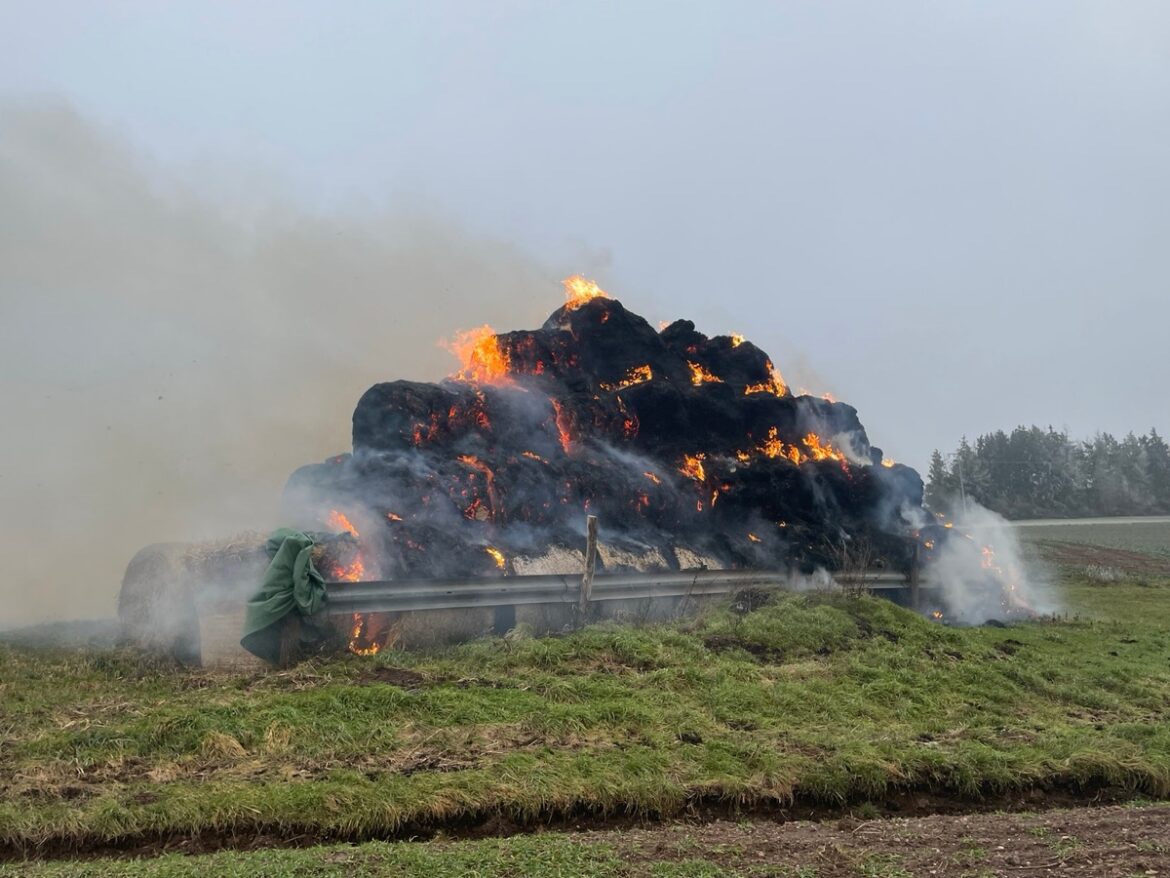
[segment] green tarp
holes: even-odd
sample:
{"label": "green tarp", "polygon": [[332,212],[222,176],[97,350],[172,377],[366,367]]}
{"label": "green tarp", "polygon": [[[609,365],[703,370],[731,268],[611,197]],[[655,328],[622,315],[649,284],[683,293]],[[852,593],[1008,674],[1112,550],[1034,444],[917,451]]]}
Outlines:
{"label": "green tarp", "polygon": [[324,634],[305,619],[323,608],[326,598],[324,580],[313,564],[311,550],[316,541],[313,535],[282,527],[271,534],[265,547],[271,560],[258,591],[250,598],[246,606],[244,628],[241,645],[250,652],[272,663],[279,663],[281,656],[281,641],[286,616],[295,612],[302,617],[302,639],[318,639]]}

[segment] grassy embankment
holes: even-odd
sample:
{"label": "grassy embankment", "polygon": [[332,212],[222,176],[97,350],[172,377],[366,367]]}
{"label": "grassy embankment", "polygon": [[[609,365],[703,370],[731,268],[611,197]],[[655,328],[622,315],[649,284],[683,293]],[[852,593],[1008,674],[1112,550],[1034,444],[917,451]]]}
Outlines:
{"label": "grassy embankment", "polygon": [[569,636],[516,642],[485,641],[427,656],[394,653],[371,660],[343,659],[263,676],[232,676],[161,668],[125,653],[42,655],[0,647],[0,846],[10,852],[40,844],[81,847],[190,834],[264,833],[279,838],[370,837],[495,815],[522,822],[570,812],[671,815],[698,801],[755,806],[879,801],[906,789],[970,797],[1045,786],[1118,789],[1153,796],[1170,796],[1170,580],[1145,578],[1142,585],[1068,583],[1070,617],[1006,628],[948,629],[877,600],[791,595],[743,618],[726,611],[657,628],[594,627]]}

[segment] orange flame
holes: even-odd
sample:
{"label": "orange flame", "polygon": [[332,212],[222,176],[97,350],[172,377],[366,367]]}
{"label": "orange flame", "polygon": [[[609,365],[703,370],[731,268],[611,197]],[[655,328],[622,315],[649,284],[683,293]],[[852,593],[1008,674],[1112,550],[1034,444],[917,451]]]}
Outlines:
{"label": "orange flame", "polygon": [[597,298],[610,298],[608,294],[594,282],[587,279],[580,275],[573,275],[561,281],[567,295],[565,309],[570,310],[575,310],[590,301]]}
{"label": "orange flame", "polygon": [[402,521],[403,517],[393,512],[387,512],[387,519],[390,521]]}
{"label": "orange flame", "polygon": [[769,381],[751,385],[748,385],[745,389],[745,395],[751,395],[755,393],[772,393],[773,395],[782,397],[788,394],[788,389],[781,375],[775,368],[770,359],[766,364],[770,374]]}
{"label": "orange flame", "polygon": [[484,551],[493,558],[498,568],[502,570],[505,569],[506,559],[502,552],[491,546],[484,547]]}
{"label": "orange flame", "polygon": [[882,458],[881,465],[886,468],[892,468],[896,463],[895,459],[889,458]]}
{"label": "orange flame", "polygon": [[348,648],[351,653],[361,656],[369,656],[377,654],[382,647],[382,643],[378,636],[378,632],[371,631],[374,614],[367,614],[353,613]]}
{"label": "orange flame", "polygon": [[705,383],[723,383],[723,379],[715,375],[701,365],[692,361],[688,361],[688,366],[691,372],[691,376],[692,384],[697,385]]}
{"label": "orange flame", "polygon": [[[333,577],[340,581],[360,581],[365,575],[364,561],[360,549],[349,564],[338,564],[332,572]],[[346,532],[355,538],[360,536],[359,532],[346,515],[335,509],[330,511],[326,521],[328,527]]]}
{"label": "orange flame", "polygon": [[364,562],[360,551],[355,557],[352,562],[347,565],[339,565],[334,569],[333,574],[337,581],[352,582],[361,581],[365,574]]}
{"label": "orange flame", "polygon": [[998,573],[1002,573],[1002,571],[996,563],[996,556],[993,547],[989,545],[984,545],[981,549],[981,566],[985,569]]}
{"label": "orange flame", "polygon": [[459,332],[452,341],[445,340],[440,343],[459,359],[462,367],[453,377],[458,380],[474,383],[499,383],[508,381],[510,358],[507,351],[500,346],[499,339],[490,325],[485,324],[480,327]]}
{"label": "orange flame", "polygon": [[609,384],[605,383],[599,384],[602,389],[608,391],[617,391],[625,388],[631,386],[649,381],[653,378],[652,368],[648,365],[641,365],[629,368],[623,379],[615,383]]}
{"label": "orange flame", "polygon": [[755,534],[749,532],[747,535],[749,540],[753,542],[758,543],[762,540]]}
{"label": "orange flame", "polygon": [[335,509],[330,511],[326,521],[328,527],[347,532],[356,538],[361,535],[346,516],[338,510]]}
{"label": "orange flame", "polygon": [[[346,582],[360,581],[366,576],[363,555],[360,548],[348,564],[336,563],[330,573],[335,580]],[[372,655],[380,647],[376,644],[363,646],[361,642],[362,630],[365,624],[365,619],[360,613],[353,616],[354,624],[349,643],[349,650],[360,655]],[[330,511],[326,521],[328,527],[347,532],[355,538],[359,537],[359,532],[346,515],[335,509]]]}
{"label": "orange flame", "polygon": [[829,459],[836,460],[842,463],[847,463],[845,456],[840,450],[836,449],[827,441],[823,441],[814,433],[809,432],[803,439],[803,443],[809,450],[811,458],[815,460],[822,460]]}
{"label": "orange flame", "polygon": [[656,485],[661,485],[661,479],[655,474],[648,471],[643,473],[644,476]]}
{"label": "orange flame", "polygon": [[735,333],[730,336],[731,340],[732,347],[735,348],[739,346],[744,343],[745,337],[741,334]]}
{"label": "orange flame", "polygon": [[799,464],[809,460],[808,456],[794,446],[786,446],[778,437],[778,428],[773,426],[768,429],[767,438],[756,447],[759,452],[770,458],[786,458],[795,464]]}
{"label": "orange flame", "polygon": [[703,463],[706,455],[703,452],[695,455],[684,455],[683,460],[683,465],[679,467],[679,471],[686,476],[700,482],[705,481],[706,477],[705,469]]}

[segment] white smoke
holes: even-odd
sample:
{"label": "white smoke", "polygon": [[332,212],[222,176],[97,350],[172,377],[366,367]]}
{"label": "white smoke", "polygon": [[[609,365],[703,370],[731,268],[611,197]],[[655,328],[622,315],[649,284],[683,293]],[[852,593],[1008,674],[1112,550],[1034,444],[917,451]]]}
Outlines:
{"label": "white smoke", "polygon": [[141,546],[155,542],[203,539],[279,524],[279,498],[286,478],[297,466],[348,449],[353,405],[365,388],[391,375],[436,380],[455,364],[434,342],[451,330],[493,319],[525,326],[559,303],[558,274],[510,246],[427,212],[400,205],[314,212],[272,187],[238,185],[226,194],[212,171],[160,167],[119,137],[60,103],[0,100],[0,402],[5,418],[0,437],[0,490],[5,508],[0,550],[7,569],[0,591],[0,628],[50,618],[112,615],[125,564]]}
{"label": "white smoke", "polygon": [[1047,575],[1040,565],[1025,558],[1015,527],[1006,519],[968,499],[965,503],[954,504],[958,511],[949,532],[939,540],[930,562],[923,570],[924,586],[933,590],[945,619],[952,623],[978,625],[993,620],[1009,620],[1056,613],[1060,606]]}

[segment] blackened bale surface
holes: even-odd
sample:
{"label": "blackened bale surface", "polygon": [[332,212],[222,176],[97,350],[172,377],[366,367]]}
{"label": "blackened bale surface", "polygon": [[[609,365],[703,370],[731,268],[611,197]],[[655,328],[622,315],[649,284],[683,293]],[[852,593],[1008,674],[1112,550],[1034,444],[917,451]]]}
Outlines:
{"label": "blackened bale surface", "polygon": [[683,319],[659,331],[612,299],[598,297],[576,307],[561,307],[539,328],[486,337],[458,377],[436,384],[398,380],[374,385],[360,398],[353,417],[353,453],[296,471],[285,492],[289,517],[304,527],[321,528],[336,509],[345,513],[365,548],[365,578],[499,576],[508,571],[495,552],[509,558],[557,546],[583,550],[583,516],[597,514],[606,538],[671,560],[679,547],[718,558],[724,566],[831,567],[844,544],[867,542],[887,566],[903,570],[910,564],[909,520],[922,517],[923,483],[913,469],[883,461],[851,405],[789,392],[766,353],[747,340],[726,336],[707,337]]}

